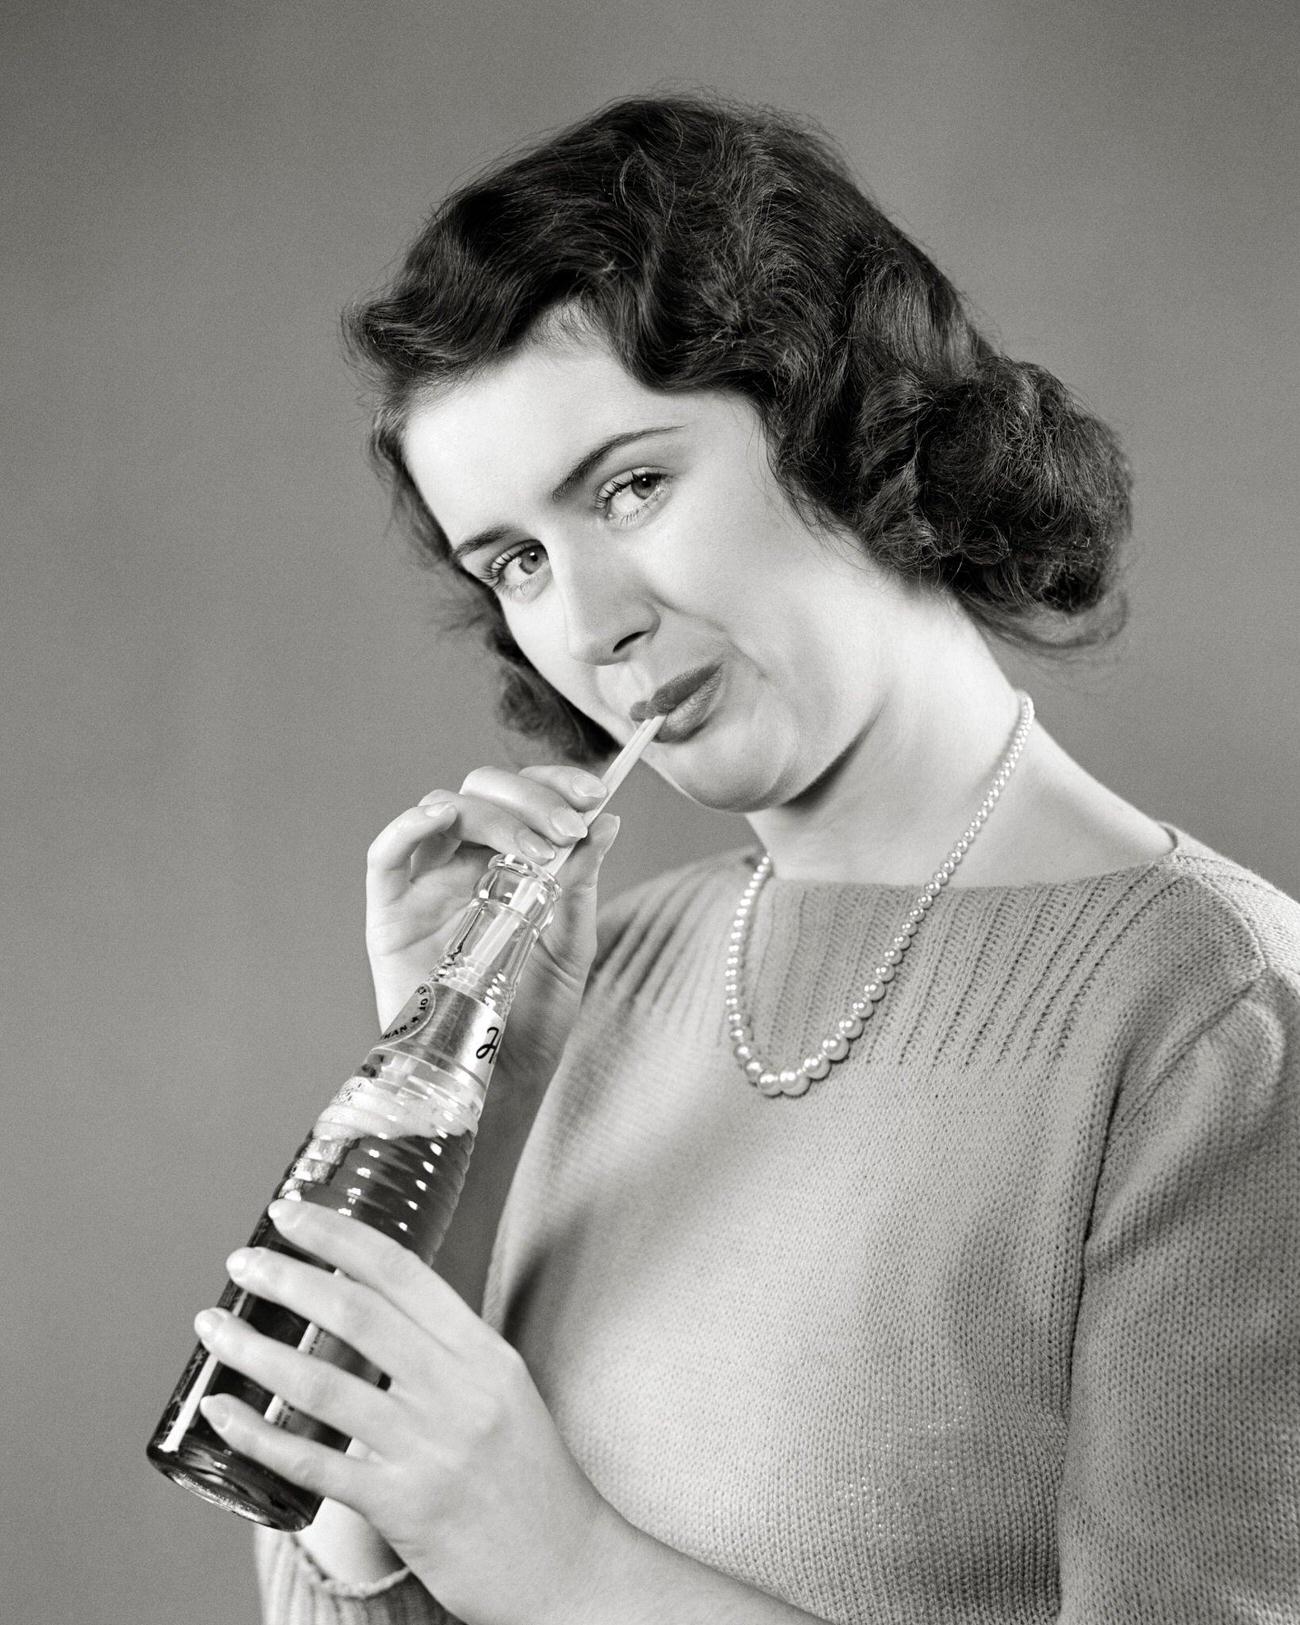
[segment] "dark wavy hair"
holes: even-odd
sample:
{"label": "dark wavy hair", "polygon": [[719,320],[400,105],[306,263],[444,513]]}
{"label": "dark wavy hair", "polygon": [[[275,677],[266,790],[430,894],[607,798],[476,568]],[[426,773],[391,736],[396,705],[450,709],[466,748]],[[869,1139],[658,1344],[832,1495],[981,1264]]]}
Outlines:
{"label": "dark wavy hair", "polygon": [[[726,390],[748,399],[763,422],[773,474],[801,515],[855,533],[870,556],[902,577],[945,587],[989,634],[1029,650],[1075,650],[1108,641],[1127,619],[1116,556],[1130,523],[1130,475],[1115,436],[1042,367],[1005,358],[978,330],[953,283],[865,194],[823,132],[789,114],[709,95],[622,99],[497,164],[447,197],[424,227],[386,290],[344,313],[345,343],[376,392],[370,453],[392,490],[396,512],[429,562],[447,563],[448,543],[408,475],[400,444],[411,407],[437,386],[468,378],[518,347],[544,316],[573,317],[605,338],[632,376],[656,390]],[[493,592],[457,571],[450,624],[480,628],[504,675],[498,714],[511,729],[543,739],[574,760],[592,761],[615,748],[612,739],[543,680],[514,643]]]}

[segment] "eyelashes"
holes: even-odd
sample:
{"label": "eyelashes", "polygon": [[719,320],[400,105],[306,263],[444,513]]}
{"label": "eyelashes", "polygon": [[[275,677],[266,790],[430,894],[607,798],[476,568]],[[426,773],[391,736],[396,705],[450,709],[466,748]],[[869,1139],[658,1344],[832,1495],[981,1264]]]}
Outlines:
{"label": "eyelashes", "polygon": [[[654,469],[635,469],[606,483],[597,494],[595,501],[596,509],[615,524],[624,525],[636,522],[647,508],[657,505],[667,477]],[[611,511],[613,503],[624,492],[635,492],[635,488],[646,483],[651,487],[644,501],[630,511],[615,513]]]}
{"label": "eyelashes", "polygon": [[519,544],[514,550],[503,553],[486,566],[480,579],[494,591],[503,596],[521,596],[527,585],[512,584],[505,579],[504,572],[513,561],[529,555],[541,555],[543,551],[539,543]]}
{"label": "eyelashes", "polygon": [[[596,493],[592,506],[597,513],[613,525],[620,528],[636,524],[646,512],[658,506],[663,499],[669,477],[660,471],[648,468],[637,468],[609,480]],[[520,542],[505,550],[490,561],[478,578],[499,596],[519,598],[527,595],[530,581],[541,571],[540,562],[520,580],[510,580],[505,573],[515,561],[536,558],[544,561],[545,550],[538,542]],[[624,493],[631,493],[637,500],[633,506],[620,508],[615,507]]]}

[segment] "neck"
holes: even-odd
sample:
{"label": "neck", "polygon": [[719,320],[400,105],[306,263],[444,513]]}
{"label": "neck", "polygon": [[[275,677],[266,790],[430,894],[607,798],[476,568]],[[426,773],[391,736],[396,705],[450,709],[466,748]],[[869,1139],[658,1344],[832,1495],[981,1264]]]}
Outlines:
{"label": "neck", "polygon": [[[910,659],[894,674],[876,710],[829,769],[790,802],[748,815],[752,829],[772,857],[774,876],[791,879],[921,886],[932,875],[976,814],[1019,721],[1020,699],[976,628],[962,614],[955,636],[951,619],[933,620],[933,635],[913,645]],[[1040,731],[1035,725],[1016,772],[969,851],[987,858],[1015,838],[1017,784]]]}

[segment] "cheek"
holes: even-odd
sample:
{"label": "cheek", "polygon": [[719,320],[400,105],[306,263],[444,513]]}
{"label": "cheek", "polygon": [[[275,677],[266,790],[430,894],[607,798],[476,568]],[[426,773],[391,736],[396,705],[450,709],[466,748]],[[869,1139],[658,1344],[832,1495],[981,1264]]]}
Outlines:
{"label": "cheek", "polygon": [[575,708],[611,732],[626,719],[602,702],[600,696],[600,669],[574,659],[569,652],[563,626],[554,624],[546,615],[515,615],[513,623],[507,611],[506,623],[512,637],[535,671]]}

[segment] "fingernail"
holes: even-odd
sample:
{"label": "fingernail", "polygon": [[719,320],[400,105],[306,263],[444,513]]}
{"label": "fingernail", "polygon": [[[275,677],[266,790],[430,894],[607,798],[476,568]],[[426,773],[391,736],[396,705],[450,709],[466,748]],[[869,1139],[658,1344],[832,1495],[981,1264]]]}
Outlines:
{"label": "fingernail", "polygon": [[524,854],[538,861],[547,861],[555,856],[555,848],[549,843],[530,832],[524,832],[519,838],[519,845]]}
{"label": "fingernail", "polygon": [[564,808],[552,814],[550,821],[557,834],[570,841],[575,841],[585,836],[587,832],[587,824],[580,814],[570,808]]}
{"label": "fingernail", "polygon": [[233,1280],[244,1274],[247,1273],[252,1263],[252,1252],[246,1248],[240,1248],[232,1252],[226,1260],[226,1270]]}
{"label": "fingernail", "polygon": [[574,775],[571,781],[571,789],[574,794],[589,798],[603,797],[607,791],[603,781],[592,775],[584,773],[579,773]]}
{"label": "fingernail", "polygon": [[207,1309],[195,1315],[194,1328],[199,1337],[206,1342],[215,1334],[221,1323],[220,1313],[215,1309]]}
{"label": "fingernail", "polygon": [[598,850],[599,856],[603,857],[609,850],[618,834],[621,827],[621,818],[617,815],[607,815],[611,822],[604,827]]}
{"label": "fingernail", "polygon": [[455,810],[450,804],[442,803],[422,807],[423,814],[431,821],[437,821],[444,822],[449,821]]}
{"label": "fingernail", "polygon": [[289,1230],[298,1227],[303,1217],[302,1202],[278,1199],[269,1205],[267,1214],[281,1231]]}
{"label": "fingernail", "polygon": [[228,1425],[232,1415],[229,1402],[219,1396],[207,1396],[200,1401],[199,1408],[207,1421],[214,1427],[220,1429]]}

